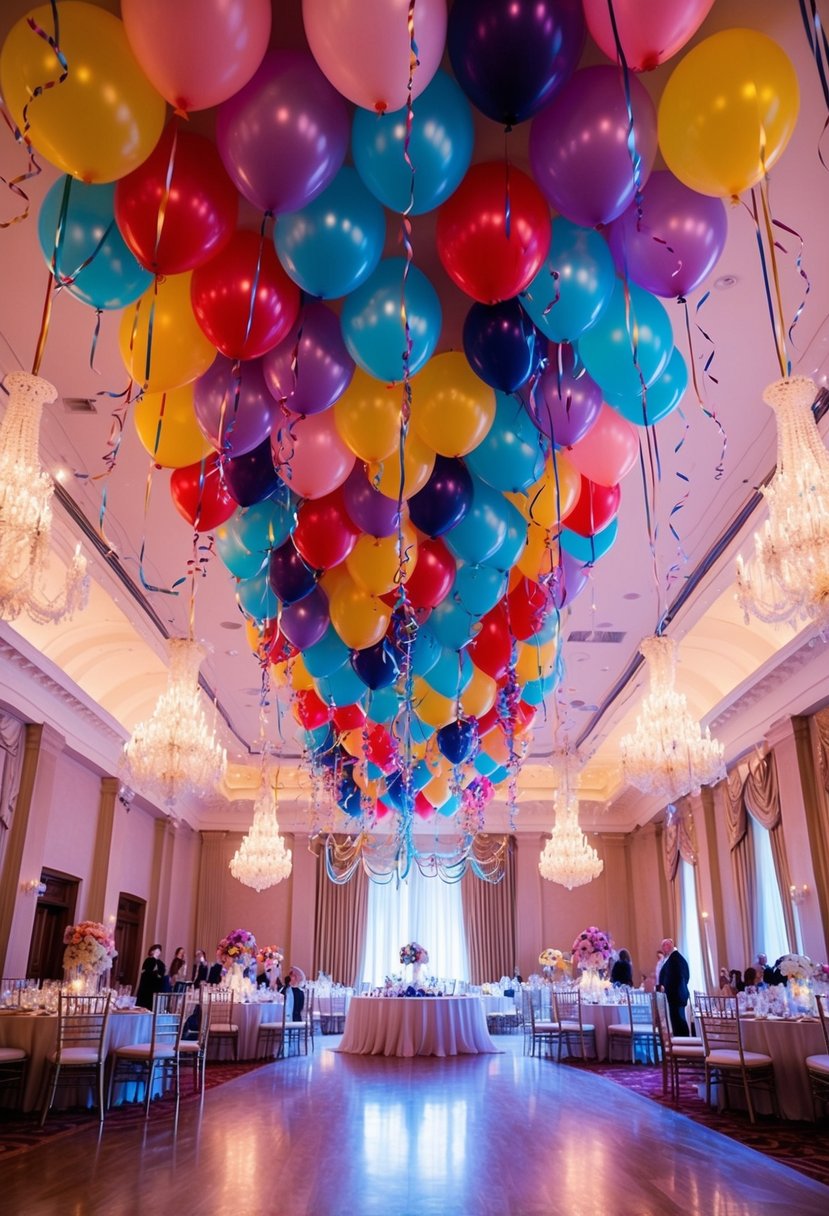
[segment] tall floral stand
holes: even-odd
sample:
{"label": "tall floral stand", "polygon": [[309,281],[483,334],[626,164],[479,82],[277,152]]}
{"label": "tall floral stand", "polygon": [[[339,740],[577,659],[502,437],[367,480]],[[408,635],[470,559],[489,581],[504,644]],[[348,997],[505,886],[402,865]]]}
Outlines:
{"label": "tall floral stand", "polygon": [[94,996],[107,991],[110,985],[110,967],[102,972],[84,965],[64,968],[64,989],[67,994],[75,996]]}
{"label": "tall floral stand", "polygon": [[416,962],[412,964],[412,975],[411,982],[413,987],[420,988],[425,986],[425,979],[424,964],[421,962]]}
{"label": "tall floral stand", "polygon": [[584,968],[581,973],[579,981],[579,987],[583,1002],[595,1004],[600,1003],[604,985],[598,970],[594,968]]}

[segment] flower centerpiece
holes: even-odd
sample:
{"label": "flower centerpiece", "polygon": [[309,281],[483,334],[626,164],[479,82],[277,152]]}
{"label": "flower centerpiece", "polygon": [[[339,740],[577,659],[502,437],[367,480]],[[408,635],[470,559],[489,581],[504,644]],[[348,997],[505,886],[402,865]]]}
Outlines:
{"label": "flower centerpiece", "polygon": [[423,966],[429,962],[429,955],[427,950],[417,942],[410,942],[400,947],[400,963],[406,965],[413,965],[412,984],[419,985],[422,981]]}
{"label": "flower centerpiece", "polygon": [[66,928],[64,935],[65,946],[63,964],[67,978],[75,990],[88,992],[92,986],[90,982],[94,977],[96,991],[102,982],[102,978],[110,971],[113,958],[117,956],[114,939],[110,930],[101,922],[84,921]]}
{"label": "flower centerpiece", "polygon": [[260,966],[268,978],[270,983],[274,983],[284,960],[284,953],[280,948],[270,945],[259,948],[256,955],[257,971]]}
{"label": "flower centerpiece", "polygon": [[789,953],[781,957],[777,964],[777,968],[787,980],[799,980],[804,981],[813,977],[814,971],[814,964],[807,956]]}
{"label": "flower centerpiece", "polygon": [[545,948],[539,955],[539,962],[544,969],[544,973],[554,979],[563,978],[569,968],[570,964],[563,951],[555,948]]}
{"label": "flower centerpiece", "polygon": [[777,968],[787,981],[787,998],[794,1013],[810,1013],[814,1008],[813,985],[815,966],[811,959],[804,955],[790,953],[781,957],[777,964]]}
{"label": "flower centerpiece", "polygon": [[226,969],[224,980],[227,986],[240,995],[247,989],[247,972],[257,953],[257,944],[253,934],[243,929],[235,929],[226,935],[218,944],[217,948],[220,954],[220,960]]}
{"label": "flower centerpiece", "polygon": [[606,968],[611,956],[611,943],[608,934],[592,925],[579,934],[573,943],[572,952],[573,961],[582,973],[579,983],[580,988],[584,997],[595,1002],[600,999],[602,988],[607,986],[600,977],[600,972]]}

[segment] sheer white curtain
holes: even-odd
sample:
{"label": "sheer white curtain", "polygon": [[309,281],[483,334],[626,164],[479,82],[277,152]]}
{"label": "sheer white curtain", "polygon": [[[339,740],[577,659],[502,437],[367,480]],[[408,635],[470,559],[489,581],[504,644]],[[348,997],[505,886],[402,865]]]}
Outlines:
{"label": "sheer white curtain", "polygon": [[[753,838],[756,874],[756,893],[754,923],[754,951],[765,953],[773,961],[788,952],[788,938],[781,900],[780,890],[773,858],[769,831],[749,815],[749,828]],[[752,963],[750,959],[745,961],[744,966]]]}
{"label": "sheer white curtain", "polygon": [[414,865],[406,880],[398,885],[394,882],[386,884],[369,882],[366,942],[361,978],[373,986],[382,984],[386,976],[402,971],[399,955],[401,945],[415,940],[429,952],[427,973],[436,977],[469,980],[469,970],[462,910],[460,883],[446,883],[437,877],[424,877]]}
{"label": "sheer white curtain", "polygon": [[690,972],[689,989],[691,993],[707,990],[705,965],[699,923],[696,888],[695,867],[681,857],[678,862],[679,872],[681,908],[678,947],[688,963]]}

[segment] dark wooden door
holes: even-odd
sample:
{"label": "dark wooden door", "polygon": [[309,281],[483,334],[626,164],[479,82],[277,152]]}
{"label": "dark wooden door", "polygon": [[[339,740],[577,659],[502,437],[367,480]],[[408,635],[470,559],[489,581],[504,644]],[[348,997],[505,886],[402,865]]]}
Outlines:
{"label": "dark wooden door", "polygon": [[114,962],[113,971],[118,983],[136,986],[142,957],[141,952],[146,904],[144,900],[122,892],[119,896],[118,910],[114,934],[117,956]]}
{"label": "dark wooden door", "polygon": [[41,876],[41,881],[46,887],[45,893],[38,898],[33,927],[27,969],[27,977],[42,979],[61,979],[63,974],[64,931],[74,921],[80,880],[72,876],[53,871],[43,870]]}

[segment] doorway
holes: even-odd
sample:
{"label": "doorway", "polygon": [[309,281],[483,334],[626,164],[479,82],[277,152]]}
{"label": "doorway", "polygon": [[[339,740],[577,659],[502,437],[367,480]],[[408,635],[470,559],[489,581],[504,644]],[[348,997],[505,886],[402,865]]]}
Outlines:
{"label": "doorway", "polygon": [[141,961],[146,901],[126,893],[120,893],[114,935],[117,955],[113,965],[118,984],[136,985]]}
{"label": "doorway", "polygon": [[43,894],[38,897],[33,927],[26,973],[28,977],[40,979],[61,979],[63,975],[64,932],[68,926],[74,923],[80,879],[64,873],[44,869],[41,873],[41,882],[46,888]]}

